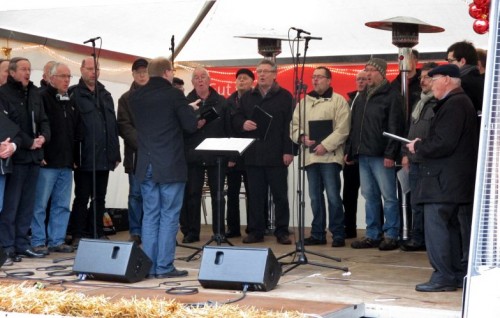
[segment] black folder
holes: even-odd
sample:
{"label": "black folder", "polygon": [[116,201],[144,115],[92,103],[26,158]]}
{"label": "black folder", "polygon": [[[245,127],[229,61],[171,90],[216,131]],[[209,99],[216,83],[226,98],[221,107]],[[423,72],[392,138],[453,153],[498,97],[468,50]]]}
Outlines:
{"label": "black folder", "polygon": [[310,146],[309,149],[310,153],[314,153],[314,148],[318,145],[327,137],[333,132],[333,120],[312,120],[308,122],[309,124],[309,139],[316,141],[315,144]]}
{"label": "black folder", "polygon": [[206,108],[202,111],[200,111],[199,119],[205,119],[207,124],[215,120],[220,117],[214,107],[210,107]]}
{"label": "black folder", "polygon": [[257,124],[257,130],[258,138],[261,140],[266,140],[267,135],[272,121],[273,116],[268,113],[262,109],[262,108],[257,105],[255,105],[251,120]]}

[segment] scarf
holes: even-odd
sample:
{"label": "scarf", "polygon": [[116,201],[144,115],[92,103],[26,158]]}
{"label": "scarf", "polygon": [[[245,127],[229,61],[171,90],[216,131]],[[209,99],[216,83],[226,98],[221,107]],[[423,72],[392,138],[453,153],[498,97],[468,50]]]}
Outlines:
{"label": "scarf", "polygon": [[427,93],[421,92],[421,97],[419,101],[417,103],[412,113],[412,118],[415,123],[418,122],[419,118],[420,118],[420,114],[425,104],[432,98],[433,98],[433,94],[431,90]]}

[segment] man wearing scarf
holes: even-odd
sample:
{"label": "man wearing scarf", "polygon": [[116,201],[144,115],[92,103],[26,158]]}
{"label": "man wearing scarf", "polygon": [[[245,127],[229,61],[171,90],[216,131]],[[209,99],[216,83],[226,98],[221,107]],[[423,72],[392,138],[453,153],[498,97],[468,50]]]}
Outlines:
{"label": "man wearing scarf", "polygon": [[[323,203],[323,191],[326,190],[328,205],[328,229],[332,235],[332,247],[341,247],[345,245],[344,217],[340,192],[341,187],[340,174],[343,165],[344,147],[350,128],[350,109],[348,104],[342,96],[333,92],[331,85],[331,71],[325,67],[321,66],[315,69],[312,78],[313,91],[309,92],[295,109],[291,126],[292,140],[297,143],[302,143],[310,149],[304,151],[305,167],[307,174],[313,219],[311,226],[311,236],[303,241],[305,245],[321,245],[326,244],[326,209]],[[326,124],[330,128],[322,134],[317,134],[319,124]]]}
{"label": "man wearing scarf", "polygon": [[[346,152],[345,159],[346,163],[350,163],[354,160],[359,160],[361,192],[365,199],[366,227],[366,237],[351,243],[351,248],[373,248],[377,247],[381,250],[392,250],[397,248],[400,228],[400,219],[396,185],[395,161],[399,153],[399,142],[383,137],[383,131],[398,135],[403,132],[404,121],[402,107],[402,98],[399,92],[391,87],[385,76],[387,65],[385,60],[377,58],[371,58],[364,67],[367,74],[367,88],[356,100],[352,106],[350,134],[346,144]],[[380,212],[383,205],[385,221],[383,227]],[[382,197],[384,202],[382,206]]]}

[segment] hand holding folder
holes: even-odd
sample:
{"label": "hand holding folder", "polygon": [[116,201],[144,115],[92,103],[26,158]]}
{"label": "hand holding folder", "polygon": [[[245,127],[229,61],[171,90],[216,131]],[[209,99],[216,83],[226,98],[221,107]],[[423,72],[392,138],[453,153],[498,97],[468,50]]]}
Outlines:
{"label": "hand holding folder", "polygon": [[272,120],[273,116],[268,113],[262,109],[262,108],[257,105],[255,105],[251,120],[257,124],[257,133],[260,140],[265,140],[267,136]]}

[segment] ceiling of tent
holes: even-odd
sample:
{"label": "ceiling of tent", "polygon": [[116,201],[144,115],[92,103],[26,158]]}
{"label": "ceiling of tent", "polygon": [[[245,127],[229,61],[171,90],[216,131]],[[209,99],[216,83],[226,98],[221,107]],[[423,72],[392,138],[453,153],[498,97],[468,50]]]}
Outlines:
{"label": "ceiling of tent", "polygon": [[[465,39],[471,41],[478,47],[487,48],[488,36],[475,34],[472,28],[473,19],[468,16],[468,2],[464,0],[286,0],[216,0],[215,4],[177,57],[177,61],[231,60],[254,59],[258,57],[256,41],[234,37],[249,34],[274,34],[287,36],[291,26],[309,31],[313,36],[322,37],[322,41],[310,41],[308,56],[337,56],[396,53],[396,49],[391,43],[391,32],[368,28],[364,22],[382,20],[398,16],[410,16],[445,29],[444,33],[430,34],[420,34],[417,48],[421,52],[443,52],[451,43]],[[0,28],[12,31],[8,33],[11,39],[16,39],[16,31],[45,38],[83,45],[84,41],[97,36],[102,38],[102,49],[136,56],[153,57],[170,55],[171,36],[175,35],[176,42],[183,38],[205,4],[206,0],[167,0],[161,1],[139,0],[87,0],[83,3],[64,0],[5,1],[0,7]],[[283,42],[281,57],[291,57],[287,42]],[[290,35],[294,37],[296,32],[291,30]]]}

